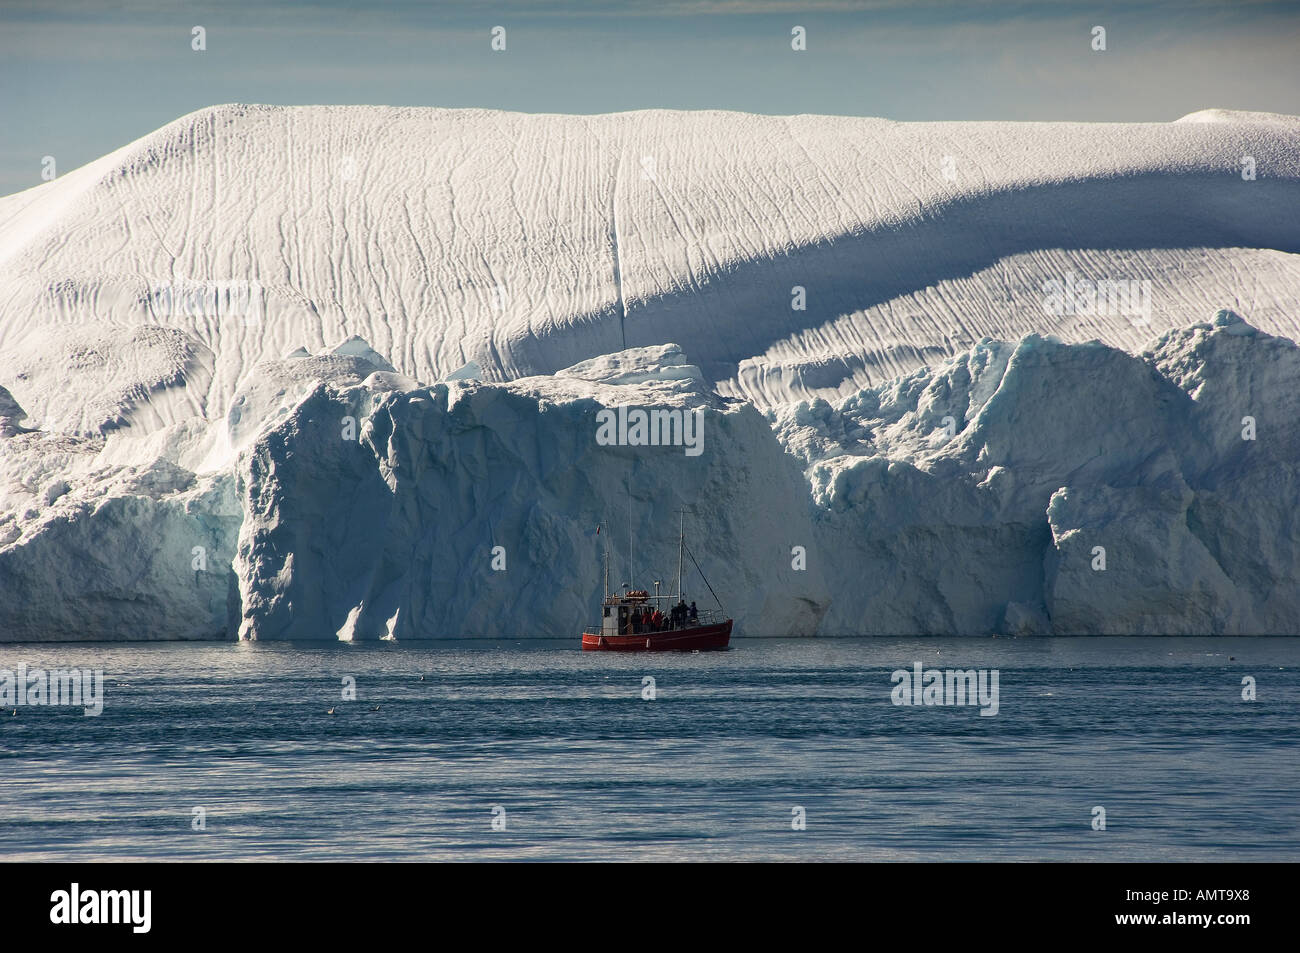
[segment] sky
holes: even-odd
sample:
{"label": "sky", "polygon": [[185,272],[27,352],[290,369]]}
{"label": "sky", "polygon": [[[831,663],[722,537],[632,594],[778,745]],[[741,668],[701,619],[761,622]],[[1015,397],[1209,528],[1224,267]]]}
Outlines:
{"label": "sky", "polygon": [[[782,4],[765,0],[671,0],[637,3],[597,0],[382,0],[362,4],[327,0],[239,0],[193,3],[176,0],[0,0],[0,195],[39,185],[49,155],[59,175],[106,154],[191,111],[219,103],[469,106],[533,112],[595,113],[648,108],[725,109],[774,114],[819,113],[924,120],[1166,121],[1209,107],[1300,113],[1300,1],[1241,0],[999,3],[934,0],[815,0]],[[792,29],[804,27],[807,49],[792,50]],[[505,51],[492,50],[492,30],[505,27]],[[1105,27],[1106,50],[1093,50],[1096,26]],[[203,27],[206,50],[193,50],[194,27]]]}

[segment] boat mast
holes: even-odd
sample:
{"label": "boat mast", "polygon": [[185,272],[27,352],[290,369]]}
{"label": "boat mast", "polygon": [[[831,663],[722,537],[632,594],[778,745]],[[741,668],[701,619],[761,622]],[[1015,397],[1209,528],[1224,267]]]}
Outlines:
{"label": "boat mast", "polygon": [[[606,532],[606,544],[604,548],[604,598],[607,602],[610,594],[609,583],[610,557],[608,539],[608,532]],[[605,523],[606,531],[609,526]]]}
{"label": "boat mast", "polygon": [[681,522],[679,540],[679,562],[677,580],[677,603],[682,602],[682,583],[683,561],[684,539],[684,506],[680,511]]}

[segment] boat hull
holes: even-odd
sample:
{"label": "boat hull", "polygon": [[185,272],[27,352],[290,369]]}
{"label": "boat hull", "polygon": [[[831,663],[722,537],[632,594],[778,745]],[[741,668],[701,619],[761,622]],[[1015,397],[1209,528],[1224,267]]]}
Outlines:
{"label": "boat hull", "polygon": [[723,623],[670,631],[630,635],[606,636],[586,631],[582,635],[582,647],[584,651],[701,651],[727,649],[734,621],[728,620]]}

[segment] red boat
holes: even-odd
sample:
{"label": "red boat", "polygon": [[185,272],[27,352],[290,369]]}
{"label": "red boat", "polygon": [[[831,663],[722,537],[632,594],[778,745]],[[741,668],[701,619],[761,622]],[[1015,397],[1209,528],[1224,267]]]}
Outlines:
{"label": "red boat", "polygon": [[[688,605],[682,594],[682,558],[685,551],[683,514],[679,548],[677,597],[658,595],[659,582],[655,582],[656,594],[652,596],[647,590],[628,589],[621,594],[609,592],[609,551],[605,550],[605,592],[600,623],[582,631],[582,647],[584,651],[689,651],[722,650],[728,648],[733,622],[722,610],[698,610],[693,601]],[[698,564],[691,554],[692,561],[698,570]]]}

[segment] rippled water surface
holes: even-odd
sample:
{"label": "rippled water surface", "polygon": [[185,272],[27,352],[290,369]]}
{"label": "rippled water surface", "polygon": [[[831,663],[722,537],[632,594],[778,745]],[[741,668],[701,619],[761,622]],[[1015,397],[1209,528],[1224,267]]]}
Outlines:
{"label": "rippled water surface", "polygon": [[[386,859],[833,859],[1300,860],[1300,639],[1003,639],[737,640],[727,653],[654,655],[582,654],[571,641],[526,643],[9,645],[0,648],[0,667],[88,667],[105,671],[104,714],[87,718],[80,709],[23,707],[0,715],[0,855],[3,859]],[[982,718],[977,707],[903,707],[891,703],[891,671],[924,667],[999,670],[999,712]],[[1258,701],[1242,701],[1244,676],[1257,680]],[[356,679],[357,701],[340,700],[346,676]],[[1092,830],[1095,806],[1106,808],[1106,831]],[[193,830],[193,808],[204,808],[206,830]],[[804,809],[806,830],[792,830],[793,809]],[[655,699],[643,699],[643,677],[654,677]],[[494,806],[504,810],[505,830],[493,830]]]}

